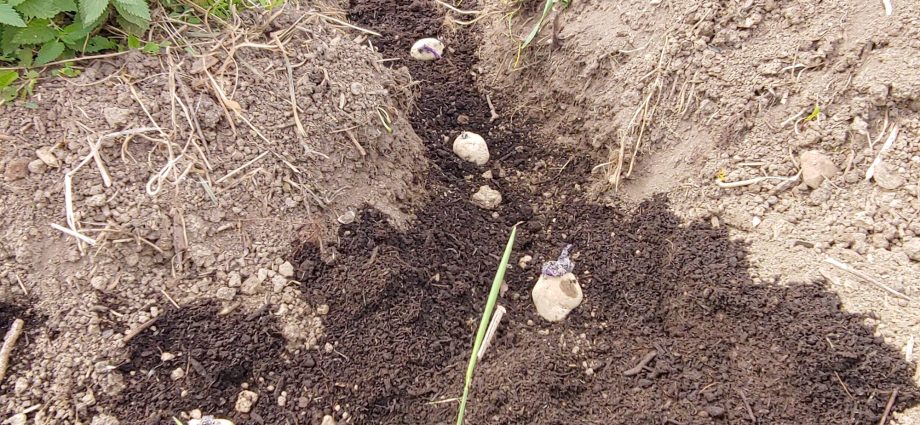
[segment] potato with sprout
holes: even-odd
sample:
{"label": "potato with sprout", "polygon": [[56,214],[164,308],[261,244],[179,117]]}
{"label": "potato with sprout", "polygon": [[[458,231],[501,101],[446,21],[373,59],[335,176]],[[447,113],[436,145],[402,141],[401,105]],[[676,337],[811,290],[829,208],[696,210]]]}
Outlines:
{"label": "potato with sprout", "polygon": [[416,60],[429,61],[439,59],[442,57],[445,48],[443,43],[439,40],[435,38],[423,38],[414,43],[410,51],[410,55]]}

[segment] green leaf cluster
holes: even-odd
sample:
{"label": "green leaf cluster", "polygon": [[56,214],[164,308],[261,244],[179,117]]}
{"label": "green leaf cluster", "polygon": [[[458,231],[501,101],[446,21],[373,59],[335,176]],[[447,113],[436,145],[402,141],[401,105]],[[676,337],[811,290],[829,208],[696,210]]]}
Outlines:
{"label": "green leaf cluster", "polygon": [[[103,25],[113,21],[127,34],[138,36],[146,32],[149,27],[151,18],[148,0],[0,0],[0,63],[5,62],[28,68],[35,67],[85,54],[91,54],[118,48],[118,42],[99,33]],[[154,48],[144,50],[151,52]]]}

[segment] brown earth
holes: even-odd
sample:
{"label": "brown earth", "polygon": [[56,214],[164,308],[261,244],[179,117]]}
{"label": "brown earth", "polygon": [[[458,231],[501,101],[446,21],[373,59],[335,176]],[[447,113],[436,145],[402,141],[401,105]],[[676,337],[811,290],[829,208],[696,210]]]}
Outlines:
{"label": "brown earth", "polygon": [[[408,62],[414,79],[421,81],[419,103],[410,120],[435,160],[427,182],[432,198],[406,230],[394,229],[380,212],[363,209],[356,223],[340,227],[335,260],[325,262],[316,243],[306,243],[293,257],[305,296],[316,304],[329,305],[322,350],[294,356],[278,351],[282,341],[264,315],[218,319],[212,306],[164,315],[156,332],[140,337],[133,345],[135,388],[114,408],[127,420],[165,423],[170,415],[196,408],[245,423],[318,423],[325,414],[347,423],[451,423],[457,405],[449,400],[460,392],[468,347],[508,226],[523,221],[515,250],[534,256],[534,266],[554,257],[565,243],[575,243],[576,269],[584,287],[586,301],[564,324],[548,326],[532,310],[528,291],[538,271],[513,268],[506,277],[508,289],[499,302],[510,311],[496,341],[478,371],[468,415],[468,423],[747,423],[809,424],[878,422],[892,390],[899,390],[895,411],[916,404],[920,394],[911,379],[913,367],[862,323],[863,316],[840,311],[840,299],[821,284],[811,282],[786,285],[755,283],[748,273],[746,243],[730,238],[727,227],[714,228],[709,221],[682,223],[660,196],[634,207],[593,205],[578,188],[590,184],[590,162],[563,148],[548,149],[521,136],[505,119],[490,126],[488,108],[468,70],[476,68],[472,52],[457,46],[446,60],[428,64]],[[422,2],[388,8],[372,2],[355,2],[349,16],[356,23],[384,34],[377,44],[384,56],[406,58],[406,45],[441,28],[439,14]],[[449,152],[449,140],[470,126],[488,137],[495,160],[489,167],[496,178],[488,182]],[[169,381],[170,368],[159,366],[158,350],[190,353],[203,367],[180,386]],[[472,205],[467,199],[480,183],[499,186],[506,201],[493,214]],[[243,384],[263,396],[250,416],[233,413],[234,395]],[[473,34],[446,31],[439,34],[451,46],[476,44]],[[636,377],[622,374],[652,349],[658,354]],[[461,113],[470,119],[467,127],[456,124]]]}
{"label": "brown earth", "polygon": [[[0,151],[9,177],[3,221],[0,326],[15,317],[27,317],[27,331],[16,351],[0,400],[10,416],[36,405],[35,423],[170,424],[203,414],[232,419],[238,424],[454,423],[468,352],[495,267],[512,224],[521,225],[501,304],[508,310],[496,340],[478,367],[466,423],[876,424],[884,415],[906,425],[920,400],[916,365],[897,348],[916,328],[916,308],[889,295],[861,290],[808,260],[818,254],[836,255],[882,278],[904,294],[915,296],[914,221],[900,216],[918,210],[909,183],[885,192],[847,176],[864,169],[879,146],[860,147],[851,133],[848,170],[816,189],[775,190],[771,183],[719,190],[710,179],[723,168],[726,180],[800,172],[770,122],[783,121],[787,102],[799,109],[822,104],[818,120],[793,122],[797,151],[818,146],[840,164],[839,127],[865,116],[873,136],[891,131],[879,121],[885,113],[905,131],[889,155],[894,171],[915,180],[908,140],[917,128],[910,79],[870,73],[854,52],[868,40],[884,49],[874,66],[901,66],[914,46],[904,35],[865,17],[875,9],[840,1],[809,15],[801,2],[580,3],[561,13],[561,45],[548,46],[542,36],[514,71],[503,71],[513,57],[506,31],[525,33],[540,5],[462,4],[483,11],[482,27],[458,23],[469,17],[425,1],[353,0],[345,12],[314,5],[383,36],[367,37],[290,5],[254,31],[217,39],[211,73],[261,133],[250,131],[244,119],[223,117],[219,93],[194,71],[194,57],[171,53],[164,57],[123,56],[90,65],[78,81],[50,80],[35,96],[44,115],[20,109],[0,118],[0,135],[12,134],[17,144]],[[47,222],[65,223],[59,194],[63,172],[88,154],[78,120],[91,129],[107,126],[104,99],[118,99],[129,119],[114,129],[146,126],[144,105],[155,123],[170,123],[174,74],[190,86],[203,135],[178,112],[171,133],[124,140],[128,155],[153,161],[118,162],[122,143],[103,143],[102,157],[116,185],[76,186],[77,222],[85,233],[103,224],[128,236],[82,252],[46,226]],[[573,257],[586,300],[564,323],[550,325],[536,315],[529,296],[540,266],[568,243],[575,244]],[[800,46],[791,27],[815,36],[852,20],[865,31],[839,41],[813,41],[791,59],[806,68],[790,83],[756,60]],[[190,147],[191,139],[208,152],[181,158],[191,174],[217,188],[215,207],[204,185],[170,173],[164,193],[145,196],[145,185],[167,153],[156,144]],[[450,149],[459,131],[476,131],[488,140],[492,158],[485,168],[462,162]],[[54,139],[67,140],[55,150],[64,167],[17,173],[23,161]],[[439,36],[449,47],[443,59],[425,63],[409,60],[408,49],[417,38]],[[488,212],[473,205],[469,197],[483,184],[502,192],[502,205]],[[307,137],[296,135],[284,56],[289,58]],[[273,43],[267,32],[300,27],[284,50],[255,47]],[[243,389],[259,395],[251,411],[241,413],[235,404]],[[910,29],[910,4],[887,21]],[[91,160],[74,181],[101,180]],[[873,107],[841,106],[849,96],[867,96]],[[644,98],[664,101],[641,111],[639,125],[630,119]],[[242,166],[246,170],[221,189],[219,178]],[[623,374],[654,350],[656,356],[635,374]],[[393,134],[382,128],[378,106],[392,117]],[[754,74],[770,78],[755,81],[754,99],[746,94]],[[852,219],[853,205],[862,200],[866,209]],[[534,257],[528,266],[516,265],[525,254]],[[890,103],[873,86],[886,85]],[[20,275],[31,297],[19,292]],[[843,61],[830,68],[821,58]]]}

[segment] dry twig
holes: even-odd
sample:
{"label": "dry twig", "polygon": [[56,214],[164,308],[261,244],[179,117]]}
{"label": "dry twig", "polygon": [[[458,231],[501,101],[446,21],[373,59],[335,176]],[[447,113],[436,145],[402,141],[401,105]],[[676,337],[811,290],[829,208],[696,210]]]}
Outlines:
{"label": "dry twig", "polygon": [[18,318],[14,320],[5,336],[2,346],[0,349],[0,383],[2,383],[9,365],[10,357],[16,343],[22,332],[24,325],[24,321]]}
{"label": "dry twig", "polygon": [[908,301],[912,301],[912,299],[906,295],[886,285],[880,281],[869,275],[853,268],[849,265],[833,258],[833,257],[828,256],[825,261],[830,264],[859,278],[865,281],[873,284],[883,289],[893,295]]}

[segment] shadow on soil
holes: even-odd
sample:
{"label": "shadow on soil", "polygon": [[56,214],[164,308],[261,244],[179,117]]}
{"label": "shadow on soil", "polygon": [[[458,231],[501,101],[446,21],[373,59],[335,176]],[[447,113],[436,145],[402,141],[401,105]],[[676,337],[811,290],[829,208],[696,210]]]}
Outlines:
{"label": "shadow on soil", "polygon": [[[513,259],[528,253],[535,258],[529,271],[513,266],[506,278],[508,289],[499,302],[509,310],[495,341],[478,369],[467,416],[467,424],[697,424],[720,423],[795,424],[878,424],[891,391],[899,390],[894,412],[917,404],[919,392],[911,379],[914,368],[863,324],[863,316],[840,311],[838,297],[820,285],[806,283],[784,287],[754,284],[747,274],[745,247],[705,223],[681,224],[661,196],[628,211],[622,207],[592,205],[576,187],[590,174],[591,164],[580,155],[553,151],[532,142],[524,127],[501,118],[493,124],[487,103],[470,72],[475,69],[476,35],[465,31],[441,34],[442,16],[427,2],[385,2],[381,0],[353,0],[348,19],[383,35],[373,41],[386,58],[398,57],[420,83],[419,103],[410,120],[427,145],[433,163],[428,184],[432,198],[406,233],[394,230],[380,213],[366,209],[355,223],[341,227],[334,261],[326,263],[314,245],[297,246],[293,258],[304,293],[312,304],[330,304],[321,348],[293,354],[285,351],[278,324],[266,312],[218,317],[218,305],[191,306],[163,314],[155,329],[138,335],[128,347],[129,359],[121,368],[128,388],[104,406],[128,424],[172,424],[171,416],[196,409],[243,424],[319,424],[324,414],[334,415],[340,424],[454,424],[458,397],[475,326],[511,225],[523,221]],[[562,324],[548,325],[535,315],[529,293],[543,261],[554,258],[565,243],[575,244],[576,272],[583,286],[586,301]],[[459,161],[448,144],[461,130],[473,130],[488,138],[494,159],[488,163],[504,201],[494,215],[469,203],[481,170]],[[443,60],[424,64],[406,59],[412,40],[440,34],[450,49]],[[260,395],[250,414],[235,413],[234,404],[243,384]],[[658,354],[637,375],[623,375],[653,349]],[[170,372],[181,365],[187,373],[183,380],[170,380]],[[163,351],[180,356],[168,363],[160,362]],[[545,162],[561,165],[550,172]]]}
{"label": "shadow on soil", "polygon": [[[569,422],[598,424],[703,423],[749,423],[794,424],[877,424],[892,390],[899,389],[895,411],[917,404],[919,392],[910,379],[914,372],[896,349],[875,338],[860,316],[840,311],[838,297],[817,284],[782,287],[754,284],[746,273],[744,247],[729,239],[725,231],[700,223],[681,225],[661,196],[630,211],[584,204],[534,213],[519,236],[514,259],[527,252],[535,257],[534,265],[554,256],[565,242],[575,243],[576,271],[584,287],[585,301],[563,324],[547,325],[534,313],[528,292],[538,272],[514,267],[505,278],[509,288],[499,302],[509,310],[498,337],[478,370],[467,423],[551,424]],[[266,314],[217,317],[217,305],[204,305],[166,313],[156,331],[143,333],[131,342],[131,361],[122,366],[129,387],[111,407],[126,423],[170,423],[170,416],[196,408],[245,424],[318,423],[325,413],[360,424],[452,424],[457,403],[430,403],[459,395],[471,338],[508,226],[464,201],[444,199],[420,214],[414,229],[404,234],[392,229],[378,212],[366,210],[358,222],[342,228],[338,260],[326,265],[311,244],[297,253],[303,289],[311,301],[332,306],[324,322],[333,352],[287,353],[276,322]],[[233,405],[243,382],[261,396],[250,414],[235,413]],[[187,377],[175,382],[168,377],[175,366],[160,362],[160,351],[178,354]],[[637,376],[623,375],[652,349],[658,354]],[[287,403],[278,406],[283,391]]]}

